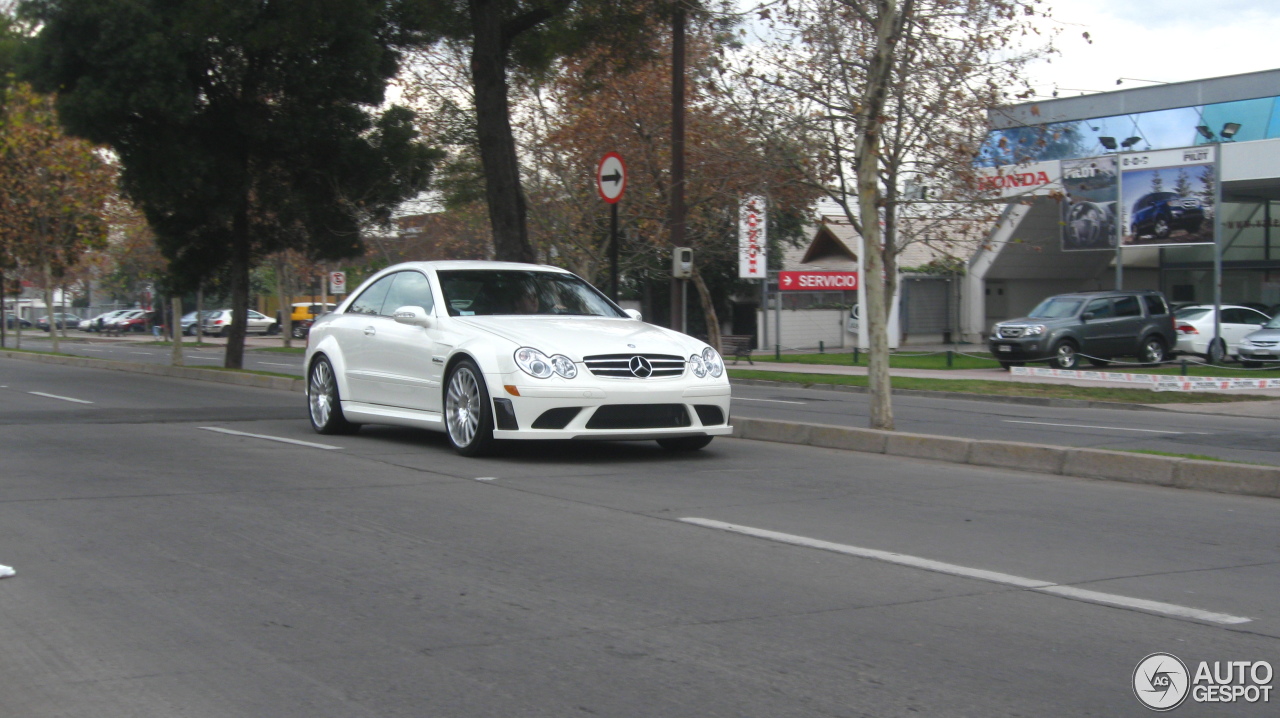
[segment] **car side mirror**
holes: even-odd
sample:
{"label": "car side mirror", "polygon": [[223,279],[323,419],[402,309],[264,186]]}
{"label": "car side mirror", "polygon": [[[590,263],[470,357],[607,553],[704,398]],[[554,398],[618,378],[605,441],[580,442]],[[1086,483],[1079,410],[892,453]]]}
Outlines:
{"label": "car side mirror", "polygon": [[1085,312],[1082,316],[1082,320],[1087,321],[1092,320],[1095,316],[1095,312]]}
{"label": "car side mirror", "polygon": [[424,308],[416,306],[404,306],[395,310],[393,317],[397,323],[426,328],[431,326],[432,320]]}
{"label": "car side mirror", "polygon": [[638,310],[632,309],[624,309],[624,313],[632,319],[639,321],[642,321],[642,314]]}

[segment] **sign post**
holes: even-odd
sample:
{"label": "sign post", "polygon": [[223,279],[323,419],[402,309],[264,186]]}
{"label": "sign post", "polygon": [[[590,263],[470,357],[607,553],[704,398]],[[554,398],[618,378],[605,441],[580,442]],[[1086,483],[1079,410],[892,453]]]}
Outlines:
{"label": "sign post", "polygon": [[611,206],[611,240],[610,249],[611,283],[610,297],[616,303],[618,299],[619,248],[618,213],[617,205],[625,190],[626,184],[626,168],[622,158],[617,152],[609,152],[599,161],[596,175],[598,192],[603,200]]}

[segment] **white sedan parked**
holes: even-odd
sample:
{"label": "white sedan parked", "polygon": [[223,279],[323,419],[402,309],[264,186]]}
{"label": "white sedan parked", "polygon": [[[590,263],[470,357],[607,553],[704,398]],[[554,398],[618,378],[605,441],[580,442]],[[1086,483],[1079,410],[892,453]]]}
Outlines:
{"label": "white sedan parked", "polygon": [[361,423],[395,424],[443,430],[456,451],[464,455],[482,454],[497,439],[578,439],[655,440],[669,450],[700,450],[715,436],[729,434],[730,388],[722,359],[713,348],[686,335],[644,323],[636,312],[625,312],[577,275],[551,267],[516,263],[451,261],[406,263],[385,269],[362,284],[336,311],[319,317],[310,332],[306,360],[309,415],[315,431],[325,434],[353,432]]}
{"label": "white sedan parked", "polygon": [[1240,343],[1245,336],[1258,330],[1269,321],[1269,316],[1249,307],[1230,305],[1221,305],[1220,340],[1217,344],[1212,344],[1215,335],[1213,305],[1193,305],[1176,310],[1174,322],[1178,337],[1176,348],[1178,352],[1194,354],[1207,358],[1212,363],[1217,363],[1225,358],[1238,356]]}

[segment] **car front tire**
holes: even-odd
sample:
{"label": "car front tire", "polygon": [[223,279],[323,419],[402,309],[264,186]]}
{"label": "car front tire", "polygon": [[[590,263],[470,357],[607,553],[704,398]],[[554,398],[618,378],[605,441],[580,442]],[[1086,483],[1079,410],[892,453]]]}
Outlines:
{"label": "car front tire", "polygon": [[1164,239],[1168,237],[1171,229],[1168,221],[1163,218],[1157,218],[1153,226],[1153,233],[1156,238]]}
{"label": "car front tire", "polygon": [[1072,342],[1064,341],[1056,344],[1053,351],[1054,357],[1050,363],[1056,368],[1066,370],[1077,369],[1079,362],[1079,357],[1076,347]]}
{"label": "car front tire", "polygon": [[447,436],[455,451],[462,456],[478,456],[490,449],[493,442],[493,419],[490,399],[483,375],[476,364],[467,358],[453,366],[445,384],[444,411]]}
{"label": "car front tire", "polygon": [[356,433],[360,426],[346,420],[341,407],[341,401],[336,377],[331,364],[327,358],[321,356],[313,363],[308,375],[308,388],[307,395],[310,420],[314,430],[321,434],[332,435]]}

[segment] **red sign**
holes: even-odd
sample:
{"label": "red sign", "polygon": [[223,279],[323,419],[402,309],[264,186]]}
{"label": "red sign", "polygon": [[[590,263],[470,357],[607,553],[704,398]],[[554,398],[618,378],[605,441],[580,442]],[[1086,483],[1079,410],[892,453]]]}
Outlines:
{"label": "red sign", "polygon": [[858,289],[858,273],[853,271],[839,272],[783,271],[779,273],[778,289],[782,291],[831,291],[854,290]]}
{"label": "red sign", "polygon": [[626,187],[626,169],[622,156],[615,152],[609,152],[600,160],[597,170],[597,188],[602,200],[613,205],[619,201]]}

